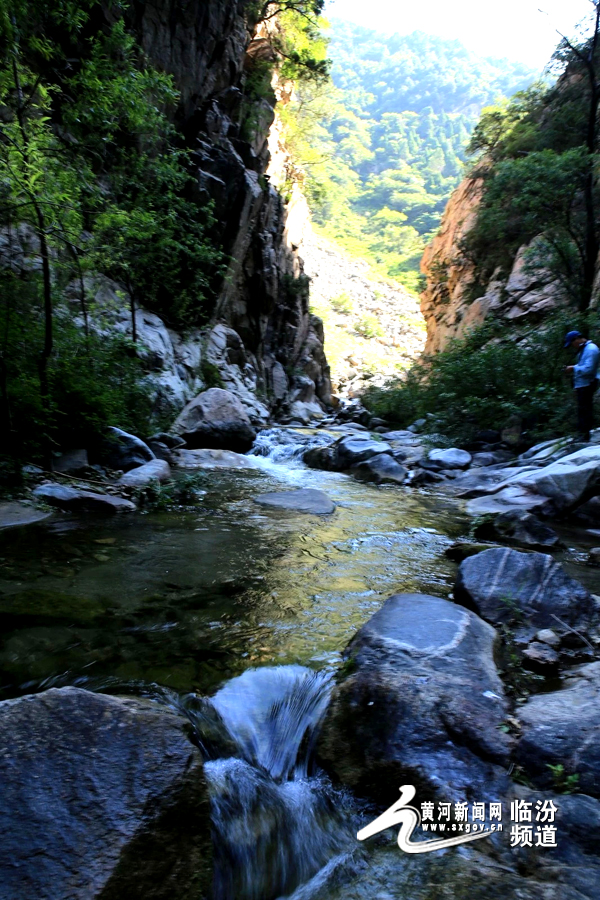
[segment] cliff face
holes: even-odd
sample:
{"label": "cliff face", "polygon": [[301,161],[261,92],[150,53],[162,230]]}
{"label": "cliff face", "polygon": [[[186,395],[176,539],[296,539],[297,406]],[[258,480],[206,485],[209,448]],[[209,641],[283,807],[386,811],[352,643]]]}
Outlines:
{"label": "cliff face", "polygon": [[[198,389],[202,360],[217,368],[224,385],[238,393],[256,422],[264,422],[272,414],[305,418],[322,413],[322,404],[330,403],[329,369],[324,355],[322,324],[308,311],[308,285],[298,253],[298,237],[308,220],[308,210],[294,190],[288,207],[271,182],[283,181],[276,170],[289,162],[270,129],[277,130],[274,108],[275,94],[258,98],[246,89],[247,74],[257,60],[268,58],[271,50],[260,25],[256,29],[246,16],[247,0],[149,0],[132,6],[133,27],[144,50],[153,64],[174,76],[182,97],[176,123],[193,149],[197,167],[198,203],[213,202],[218,237],[231,263],[219,290],[211,327],[192,336],[195,371],[182,371],[176,353],[191,358],[176,335],[171,335],[176,363],[173,370],[162,374],[162,382],[183,381],[165,399],[179,405]],[[278,148],[273,164],[269,165],[273,148]]]}
{"label": "cliff face", "polygon": [[426,288],[421,297],[421,311],[427,323],[426,353],[434,353],[446,348],[450,340],[463,337],[468,330],[482,323],[489,314],[515,324],[523,322],[534,324],[566,303],[550,275],[539,271],[534,275],[528,272],[525,263],[526,245],[520,248],[514,260],[512,270],[508,278],[492,277],[483,295],[471,301],[470,292],[473,280],[473,269],[461,254],[460,243],[474,222],[482,191],[482,180],[478,178],[466,178],[452,195],[445,210],[439,233],[425,251],[421,265],[422,272],[426,277]]}

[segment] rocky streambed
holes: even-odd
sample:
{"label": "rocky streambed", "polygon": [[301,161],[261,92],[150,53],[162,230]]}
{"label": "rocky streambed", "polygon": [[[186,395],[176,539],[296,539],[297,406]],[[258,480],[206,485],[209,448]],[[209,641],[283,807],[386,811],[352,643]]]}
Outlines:
{"label": "rocky streambed", "polygon": [[[552,445],[514,463],[495,449],[481,449],[464,457],[451,448],[436,448],[411,433],[378,435],[351,424],[333,430],[292,428],[261,432],[250,456],[235,457],[223,451],[177,450],[204,480],[193,504],[100,517],[91,505],[65,506],[42,520],[3,531],[1,554],[0,734],[0,898],[210,897],[220,900],[467,897],[576,898],[597,896],[600,805],[598,610],[594,523],[592,461],[600,449]],[[490,827],[490,804],[502,804],[504,831],[460,846],[414,855],[397,846],[398,825],[359,843],[356,833],[397,800],[402,783],[416,786],[415,806],[450,804],[449,826],[460,824],[458,809],[484,804],[484,826]],[[528,480],[518,497],[544,498],[538,506],[520,503],[474,520],[464,505],[514,486],[515,468]],[[542,827],[535,815],[554,804],[555,842],[536,846]],[[568,479],[570,502],[557,505],[556,468]],[[511,821],[515,803],[531,813],[531,820]],[[412,840],[429,837],[421,827]]]}

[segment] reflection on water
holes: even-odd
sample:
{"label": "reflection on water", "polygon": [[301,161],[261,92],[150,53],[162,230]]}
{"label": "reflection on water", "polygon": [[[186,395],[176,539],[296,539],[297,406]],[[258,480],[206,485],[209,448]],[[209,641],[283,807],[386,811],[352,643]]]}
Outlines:
{"label": "reflection on water", "polygon": [[[57,516],[49,525],[4,536],[0,549],[0,612],[3,638],[0,647],[0,698],[54,685],[73,683],[95,687],[110,679],[115,684],[134,681],[161,684],[177,690],[208,692],[250,666],[293,662],[320,668],[336,661],[349,638],[391,593],[406,590],[448,594],[454,567],[442,556],[450,535],[465,530],[455,505],[445,499],[393,486],[381,488],[360,484],[346,475],[309,470],[294,458],[293,448],[274,459],[259,456],[260,470],[208,473],[201,505],[185,511],[145,513],[107,520]],[[332,517],[319,517],[257,507],[252,498],[260,493],[287,487],[313,487],[326,491],[339,506]]]}

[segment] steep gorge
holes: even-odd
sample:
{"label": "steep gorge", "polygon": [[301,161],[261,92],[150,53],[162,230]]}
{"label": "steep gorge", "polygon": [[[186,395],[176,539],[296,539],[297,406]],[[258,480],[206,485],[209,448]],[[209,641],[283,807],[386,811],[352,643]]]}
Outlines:
{"label": "steep gorge", "polygon": [[323,348],[323,333],[320,321],[308,311],[308,286],[296,243],[309,213],[294,191],[287,206],[274,184],[282,184],[289,161],[279,143],[273,96],[256,98],[246,87],[249,74],[257,61],[271,58],[272,51],[261,27],[253,21],[252,4],[239,0],[190,0],[156,0],[132,5],[132,28],[152,65],[172,75],[181,94],[175,122],[189,146],[194,148],[199,203],[213,203],[217,236],[230,262],[219,289],[210,326],[181,338],[153,316],[145,314],[141,341],[168,348],[154,360],[154,377],[164,402],[177,408],[201,388],[208,365],[217,369],[216,378],[236,392],[256,424],[264,424],[272,413],[307,418],[319,414],[330,401],[329,370]]}

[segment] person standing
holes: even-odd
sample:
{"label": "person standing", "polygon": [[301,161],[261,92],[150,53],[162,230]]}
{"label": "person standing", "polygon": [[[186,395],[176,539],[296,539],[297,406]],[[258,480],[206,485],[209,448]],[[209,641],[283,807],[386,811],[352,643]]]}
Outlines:
{"label": "person standing", "polygon": [[593,415],[593,399],[597,384],[597,374],[600,361],[600,350],[596,344],[582,335],[579,331],[574,330],[568,332],[565,338],[564,348],[572,348],[578,351],[575,364],[565,367],[565,372],[573,374],[573,386],[576,395],[578,420],[577,427],[582,440],[587,443],[590,439],[590,432],[594,426]]}

